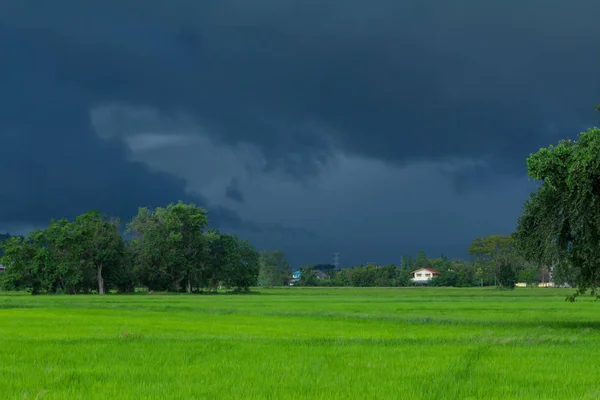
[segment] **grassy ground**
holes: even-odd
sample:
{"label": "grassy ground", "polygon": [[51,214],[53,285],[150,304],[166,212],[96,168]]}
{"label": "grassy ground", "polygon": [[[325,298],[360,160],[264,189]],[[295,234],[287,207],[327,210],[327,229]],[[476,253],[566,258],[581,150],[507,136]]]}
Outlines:
{"label": "grassy ground", "polygon": [[511,293],[482,288],[466,289],[338,289],[287,288],[264,290],[255,295],[179,296],[149,295],[115,296],[48,296],[0,295],[0,399],[307,399],[600,399],[600,305],[588,297],[572,304],[563,300],[573,289],[518,289]]}

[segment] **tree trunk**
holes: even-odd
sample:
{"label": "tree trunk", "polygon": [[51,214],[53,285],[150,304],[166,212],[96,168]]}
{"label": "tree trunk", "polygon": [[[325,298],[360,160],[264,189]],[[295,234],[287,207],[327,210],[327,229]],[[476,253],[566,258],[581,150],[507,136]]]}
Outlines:
{"label": "tree trunk", "polygon": [[98,290],[98,292],[99,295],[103,295],[105,294],[104,287],[104,281],[102,275],[102,264],[100,264],[97,269]]}
{"label": "tree trunk", "polygon": [[191,292],[191,280],[189,274],[188,275],[186,287],[186,291],[189,295]]}
{"label": "tree trunk", "polygon": [[175,292],[179,292],[181,289],[181,281],[184,279],[182,278],[178,278],[173,281],[173,289]]}

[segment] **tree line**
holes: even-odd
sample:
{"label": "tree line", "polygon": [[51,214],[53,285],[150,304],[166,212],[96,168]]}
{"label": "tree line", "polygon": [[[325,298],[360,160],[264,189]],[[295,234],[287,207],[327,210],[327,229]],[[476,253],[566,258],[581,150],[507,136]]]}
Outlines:
{"label": "tree line", "polygon": [[206,209],[181,202],[162,208],[140,208],[137,215],[125,225],[118,219],[111,218],[96,211],[91,211],[77,217],[72,221],[65,219],[51,220],[47,228],[35,230],[25,237],[10,237],[2,243],[3,256],[0,262],[7,270],[0,277],[0,284],[4,290],[27,290],[33,294],[50,293],[93,293],[103,294],[111,290],[123,293],[134,291],[136,287],[143,286],[153,291],[192,292],[212,292],[221,287],[244,291],[256,284],[260,268],[260,254],[249,242],[233,234],[222,233],[214,229],[207,229],[208,221]]}
{"label": "tree line", "polygon": [[[431,284],[460,284],[477,283],[474,278],[489,282],[491,276],[504,287],[513,287],[516,280],[535,281],[537,275],[547,273],[548,279],[560,284],[565,283],[577,288],[576,293],[566,298],[570,301],[575,301],[576,297],[589,291],[598,297],[600,284],[600,128],[593,128],[581,133],[576,139],[565,139],[531,154],[526,161],[529,177],[540,184],[524,205],[522,215],[518,218],[516,231],[510,235],[477,238],[472,244],[468,252],[476,259],[470,264],[462,264],[443,270],[448,263],[438,263],[437,268],[442,269],[442,274]],[[354,285],[359,284],[362,280],[354,279]],[[370,283],[374,282],[374,278],[368,278]],[[600,104],[595,107],[600,112]],[[387,276],[383,270],[380,275]]]}
{"label": "tree line", "polygon": [[[524,282],[531,286],[540,281],[548,281],[550,278],[548,269],[535,263],[531,263],[521,256],[513,234],[501,234],[475,238],[469,247],[470,260],[458,259],[449,259],[444,255],[434,258],[428,257],[424,251],[419,252],[416,258],[407,255],[403,256],[399,265],[392,264],[383,266],[363,265],[336,270],[333,264],[308,265],[300,269],[302,278],[295,285],[303,286],[362,287],[405,287],[414,285],[411,272],[421,268],[429,268],[438,271],[439,275],[428,283],[429,286],[448,286],[461,287],[484,286],[499,286],[510,289],[518,282]],[[266,286],[276,286],[285,285],[292,281],[291,270],[282,251],[262,252],[261,272],[259,282]],[[573,284],[577,278],[573,276],[565,276],[563,282]],[[321,279],[317,276],[316,271],[324,273],[327,279]]]}

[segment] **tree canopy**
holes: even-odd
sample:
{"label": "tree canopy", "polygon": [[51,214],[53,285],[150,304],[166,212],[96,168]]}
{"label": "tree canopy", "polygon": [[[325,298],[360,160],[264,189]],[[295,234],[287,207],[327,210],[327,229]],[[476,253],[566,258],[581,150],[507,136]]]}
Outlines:
{"label": "tree canopy", "polygon": [[595,128],[582,133],[577,140],[563,140],[556,145],[541,149],[527,159],[527,166],[530,177],[541,182],[539,187],[525,203],[523,213],[518,222],[518,227],[515,236],[520,250],[527,260],[549,267],[555,278],[559,276],[575,275],[579,295],[590,289],[595,293],[600,280],[600,129]]}
{"label": "tree canopy", "polygon": [[129,242],[123,238],[120,221],[91,210],[72,221],[65,219],[50,221],[47,228],[33,231],[26,237],[10,237],[1,245],[5,253],[1,260],[7,270],[0,277],[3,288],[11,290],[28,290],[33,294],[62,292],[71,294],[95,292],[103,294],[112,289],[122,292],[132,291],[137,286],[145,286],[151,290],[192,292],[206,290],[210,291],[222,286],[239,290],[246,290],[256,283],[259,270],[259,254],[249,242],[235,235],[225,234],[215,230],[205,231],[208,221],[205,209],[181,202],[162,208],[140,208],[138,213],[126,226],[132,237]]}
{"label": "tree canopy", "polygon": [[259,281],[262,285],[273,286],[279,286],[286,283],[290,277],[290,267],[286,259],[283,251],[279,250],[273,250],[269,251],[265,251],[261,252],[261,257]]}
{"label": "tree canopy", "polygon": [[4,252],[2,248],[2,243],[6,242],[8,240],[12,237],[9,233],[1,234],[0,232],[0,256],[1,258],[4,254]]}
{"label": "tree canopy", "polygon": [[514,235],[502,235],[499,234],[482,237],[477,237],[471,244],[469,248],[469,254],[475,258],[475,271],[477,278],[487,283],[492,281],[500,283],[504,288],[514,288],[520,272],[525,266],[525,262],[517,253],[517,248]]}

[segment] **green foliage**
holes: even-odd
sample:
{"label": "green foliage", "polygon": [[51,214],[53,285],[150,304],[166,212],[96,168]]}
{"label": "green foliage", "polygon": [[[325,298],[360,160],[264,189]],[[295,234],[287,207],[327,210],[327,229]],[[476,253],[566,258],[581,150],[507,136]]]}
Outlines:
{"label": "green foliage", "polygon": [[34,294],[39,293],[42,269],[38,265],[33,263],[36,259],[38,251],[38,246],[31,238],[12,237],[3,244],[4,255],[2,259],[2,263],[6,268],[6,272],[0,276],[2,285],[5,290],[27,290]]}
{"label": "green foliage", "polygon": [[525,203],[523,213],[519,219],[516,236],[520,251],[527,260],[538,265],[548,266],[555,276],[566,278],[574,277],[577,282],[579,294],[584,293],[590,288],[594,293],[600,282],[600,192],[600,129],[594,128],[580,135],[577,140],[563,140],[557,145],[541,149],[527,159],[527,167],[531,178],[541,182],[540,186]]}
{"label": "green foliage", "polygon": [[393,265],[374,267],[376,266],[358,266],[331,272],[331,279],[325,282],[317,282],[316,284],[327,286],[381,287],[404,287],[413,285],[411,272],[420,265],[437,270],[442,274],[428,282],[429,286],[451,286],[460,287],[479,286],[480,284],[475,272],[475,264],[464,260],[449,260],[444,254],[438,258],[428,258],[424,252],[420,252],[415,262],[411,262],[411,257],[407,255],[403,256],[400,268]]}
{"label": "green foliage", "polygon": [[260,253],[260,266],[259,283],[266,286],[280,286],[286,284],[290,277],[290,266],[286,260],[284,252],[280,250],[273,250],[271,251],[264,251]]}
{"label": "green foliage", "polygon": [[248,241],[240,239],[237,235],[222,234],[220,238],[226,249],[226,255],[223,260],[222,281],[224,286],[228,288],[234,288],[238,291],[248,291],[250,287],[256,285],[260,269],[260,255]]}
{"label": "green foliage", "polygon": [[442,273],[430,282],[430,286],[449,287],[461,287],[478,286],[479,284],[475,275],[475,271],[474,264],[461,260],[456,260],[448,261],[447,260],[437,267],[437,270]]}
{"label": "green foliage", "polygon": [[497,267],[497,277],[498,281],[503,288],[508,289],[514,289],[517,282],[518,275],[521,266],[520,262],[517,258],[509,256],[502,256],[497,259],[496,263]]}
{"label": "green foliage", "polygon": [[342,286],[365,287],[388,287],[411,286],[410,278],[412,277],[408,268],[398,268],[394,265],[377,267],[371,266],[360,266],[342,269],[338,271],[330,271],[331,279],[324,283],[328,286]]}
{"label": "green foliage", "polygon": [[9,290],[26,290],[33,294],[46,293],[89,293],[94,291],[102,295],[112,289],[121,292],[133,292],[136,285],[140,284],[156,291],[199,291],[203,289],[214,290],[221,285],[243,291],[256,283],[259,270],[259,253],[247,242],[234,235],[222,234],[215,230],[203,232],[208,222],[205,209],[179,202],[166,207],[154,209],[140,208],[138,213],[128,225],[128,230],[134,235],[130,243],[124,240],[120,231],[120,221],[111,219],[95,211],[81,215],[71,222],[65,219],[50,222],[47,228],[34,231],[25,238],[11,236],[3,245],[4,255],[0,261],[7,269],[0,277],[2,288]]}
{"label": "green foliage", "polygon": [[0,234],[0,256],[1,258],[4,254],[3,247],[2,249],[2,244],[12,237],[11,236],[9,233],[5,233],[7,234]]}
{"label": "green foliage", "polygon": [[411,284],[411,280],[412,276],[410,268],[398,268],[396,271],[396,277],[394,286],[400,287],[404,287],[412,285]]}
{"label": "green foliage", "polygon": [[412,269],[413,265],[413,262],[411,256],[407,255],[403,255],[402,258],[401,264],[401,268]]}
{"label": "green foliage", "polygon": [[380,267],[368,266],[354,267],[354,270],[351,279],[352,286],[359,287],[377,287],[396,286],[396,266],[384,266]]}
{"label": "green foliage", "polygon": [[73,232],[77,235],[73,244],[70,248],[75,259],[79,261],[80,265],[84,270],[84,275],[94,282],[99,294],[105,294],[109,282],[116,286],[121,286],[122,282],[126,259],[125,244],[119,230],[120,220],[112,220],[96,211],[92,211],[77,217],[73,224]]}
{"label": "green foliage", "polygon": [[[484,237],[477,237],[471,244],[469,248],[469,255],[474,257],[475,271],[476,277],[481,280],[487,285],[493,283],[499,283],[504,286],[514,287],[514,283],[511,283],[513,275],[515,280],[519,271],[525,266],[525,261],[519,257],[514,235],[491,235]],[[514,270],[514,274],[510,271]]]}
{"label": "green foliage", "polygon": [[419,251],[419,252],[416,259],[413,264],[412,267],[414,270],[422,268],[432,268],[432,264],[430,259],[428,259],[425,252],[423,251]]}
{"label": "green foliage", "polygon": [[138,215],[127,225],[134,236],[131,244],[136,271],[142,284],[152,290],[163,291],[185,291],[189,293],[203,290],[214,291],[221,285],[239,290],[246,290],[257,282],[260,262],[259,254],[249,243],[235,235],[223,234],[215,230],[203,231],[208,222],[205,210],[194,205],[187,205],[180,202],[166,207],[154,209],[140,208]]}
{"label": "green foliage", "polygon": [[302,268],[301,271],[300,279],[298,283],[299,286],[317,286],[318,284],[318,279],[316,274],[312,265],[309,265]]}
{"label": "green foliage", "polygon": [[112,221],[97,212],[92,211],[78,217],[72,222],[62,219],[57,221],[53,220],[46,229],[33,231],[27,238],[12,238],[4,244],[5,255],[2,260],[6,267],[6,274],[3,278],[3,286],[15,290],[27,290],[34,294],[41,293],[87,293],[94,290],[101,294],[105,293],[107,283],[104,277],[111,276],[111,281],[117,281],[116,272],[123,267],[125,252],[124,242],[118,230],[118,221]]}
{"label": "green foliage", "polygon": [[203,261],[206,252],[203,231],[208,222],[205,210],[194,205],[187,205],[180,202],[176,204],[171,204],[164,208],[159,207],[153,210],[146,208],[140,208],[138,213],[128,225],[129,231],[133,234],[132,247],[136,268],[140,275],[141,283],[153,290],[181,291],[184,287],[189,294],[193,287],[205,287],[208,279]]}
{"label": "green foliage", "polygon": [[536,284],[538,280],[537,276],[539,271],[537,270],[539,269],[532,265],[530,265],[520,271],[518,276],[518,280],[527,284],[527,286],[531,286]]}

